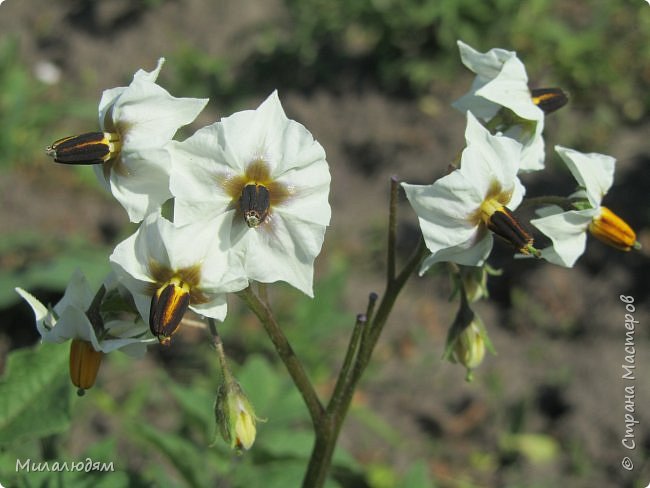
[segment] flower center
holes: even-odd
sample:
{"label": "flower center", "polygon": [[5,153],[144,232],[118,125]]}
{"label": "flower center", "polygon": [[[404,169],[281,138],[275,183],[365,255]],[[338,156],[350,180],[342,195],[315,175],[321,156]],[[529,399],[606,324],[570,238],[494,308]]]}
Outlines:
{"label": "flower center", "polygon": [[264,222],[267,217],[270,208],[271,196],[267,187],[262,184],[254,183],[249,183],[244,186],[240,199],[240,208],[244,216],[245,221],[249,228],[253,228],[257,227]]}
{"label": "flower center", "polygon": [[217,176],[217,183],[231,199],[231,208],[236,209],[249,228],[256,228],[262,225],[267,220],[273,208],[284,204],[295,195],[296,190],[289,185],[276,181],[272,178],[270,164],[261,157],[250,162],[243,174],[223,176]]}
{"label": "flower center", "polygon": [[597,238],[606,244],[620,250],[627,251],[638,246],[635,233],[627,223],[607,208],[601,206],[601,211],[600,215],[594,218],[588,227],[593,236]]}
{"label": "flower center", "polygon": [[480,218],[490,231],[502,238],[514,246],[517,251],[526,255],[531,254],[535,256],[539,256],[540,252],[533,247],[533,238],[521,225],[514,216],[510,210],[495,198],[486,198],[480,206]]}
{"label": "flower center", "polygon": [[190,284],[184,281],[178,276],[174,276],[156,290],[152,297],[150,312],[149,323],[152,334],[154,334],[162,345],[169,345],[171,341],[171,337],[177,330],[183,317],[189,306],[191,301],[191,288]]}
{"label": "flower center", "polygon": [[561,108],[568,102],[568,96],[559,88],[540,88],[531,90],[531,96],[533,103],[537,106],[546,114],[548,114]]}
{"label": "flower center", "polygon": [[46,148],[47,154],[52,157],[56,163],[86,165],[105,163],[114,158],[118,155],[121,149],[121,142],[119,134],[112,132],[90,132],[79,135],[67,137],[56,141],[51,145]]}

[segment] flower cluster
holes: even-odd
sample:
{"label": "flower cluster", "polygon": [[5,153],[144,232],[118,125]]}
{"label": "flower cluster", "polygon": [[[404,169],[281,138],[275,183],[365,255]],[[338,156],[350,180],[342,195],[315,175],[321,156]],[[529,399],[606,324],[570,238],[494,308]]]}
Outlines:
{"label": "flower cluster", "polygon": [[[105,90],[99,104],[99,130],[60,139],[47,148],[47,152],[57,163],[93,165],[98,179],[125,209],[131,222],[141,223],[135,233],[116,246],[110,257],[114,285],[128,304],[129,320],[108,322],[104,312],[111,294],[107,285],[94,295],[82,275],[74,275],[63,299],[51,311],[24,290],[17,291],[32,306],[43,340],[60,342],[72,338],[71,374],[80,389],[92,387],[102,353],[117,349],[142,354],[151,341],[169,345],[188,308],[207,318],[224,320],[227,312],[226,294],[242,291],[252,282],[286,282],[313,297],[313,262],[320,252],[330,217],[329,196],[330,174],[324,150],[304,126],[286,117],[276,91],[255,110],[241,111],[201,129],[184,141],[173,140],[180,127],[192,123],[207,104],[208,99],[176,98],[155,82],[165,61],[161,58],[153,72],[137,71],[128,86]],[[174,215],[165,216],[171,199]],[[88,346],[78,350],[79,340]]]}
{"label": "flower cluster", "polygon": [[465,134],[466,144],[457,167],[430,185],[402,184],[411,205],[416,212],[426,245],[431,254],[422,261],[420,275],[437,263],[450,262],[456,290],[461,292],[461,309],[448,338],[446,357],[462,363],[470,370],[482,361],[487,337],[484,328],[471,309],[469,303],[486,295],[487,259],[493,247],[493,234],[503,238],[522,256],[542,258],[559,265],[571,267],[585,250],[587,230],[607,244],[626,251],[639,246],[634,232],[625,222],[600,203],[613,181],[615,159],[599,154],[585,154],[557,145],[556,150],[578,182],[579,191],[567,198],[539,198],[541,203],[562,201],[565,206],[543,204],[536,210],[539,217],[529,222],[549,238],[552,245],[542,249],[535,248],[533,233],[512,214],[524,200],[526,191],[519,178],[519,173],[543,170],[545,158],[543,131],[545,116],[567,103],[567,96],[558,88],[530,89],[524,65],[514,52],[499,49],[481,53],[458,40],[461,60],[476,76],[468,93],[452,104],[467,115],[467,124]]}
{"label": "flower cluster", "polygon": [[[57,163],[92,165],[100,182],[126,210],[129,220],[140,225],[135,233],[116,246],[109,258],[113,273],[95,293],[80,272],[74,274],[61,300],[50,309],[24,290],[16,289],[34,310],[37,327],[44,341],[61,342],[71,339],[70,374],[80,393],[94,384],[103,354],[119,349],[138,357],[151,343],[170,344],[189,309],[207,319],[224,375],[215,404],[215,415],[223,438],[235,449],[248,449],[254,443],[257,417],[250,402],[228,368],[214,321],[226,318],[228,293],[239,293],[245,301],[250,298],[249,284],[283,281],[313,297],[314,260],[320,252],[330,217],[329,195],[330,175],[324,149],[304,126],[286,117],[276,90],[256,109],[237,112],[198,130],[184,140],[174,139],[180,128],[193,122],[206,105],[207,99],[175,98],[156,82],[164,61],[160,59],[153,72],[137,71],[129,85],[104,91],[99,104],[99,130],[57,140],[46,151]],[[465,148],[449,172],[429,185],[400,184],[419,220],[424,242],[407,269],[410,274],[418,266],[421,275],[433,266],[449,270],[461,305],[448,334],[444,357],[467,368],[469,380],[491,346],[485,326],[471,305],[487,295],[487,277],[499,273],[487,264],[496,236],[510,244],[518,256],[540,258],[570,268],[584,251],[587,232],[623,251],[638,247],[634,230],[601,203],[613,182],[615,159],[601,154],[585,154],[557,145],[556,150],[577,182],[578,190],[568,197],[535,198],[537,217],[529,222],[550,244],[545,247],[535,244],[536,236],[515,212],[528,201],[520,173],[542,170],[545,166],[544,117],[567,103],[567,97],[559,88],[529,88],[525,67],[515,53],[498,48],[482,53],[459,41],[461,61],[477,75],[468,93],[452,104],[466,115]],[[279,336],[273,321],[267,319],[267,329],[301,391],[317,425],[323,409],[296,362],[287,341]],[[357,350],[369,355],[383,325],[372,319],[375,295],[362,322],[368,322],[367,332],[353,334],[346,364],[349,369]],[[393,301],[405,280],[394,280],[394,225],[390,225],[387,296]],[[393,180],[390,221],[394,223],[398,183]],[[266,304],[251,308],[264,323]],[[378,309],[388,311],[394,302],[386,301]]]}

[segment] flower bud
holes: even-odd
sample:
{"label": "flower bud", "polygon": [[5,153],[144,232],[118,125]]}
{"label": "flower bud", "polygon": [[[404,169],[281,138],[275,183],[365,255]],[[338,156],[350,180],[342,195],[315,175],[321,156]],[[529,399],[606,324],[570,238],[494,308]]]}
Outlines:
{"label": "flower bud", "polygon": [[473,369],[479,366],[484,359],[486,348],[484,339],[480,329],[474,320],[457,336],[453,350],[453,359],[464,366],[469,370]]}
{"label": "flower bud", "polygon": [[216,421],[222,436],[225,441],[230,444],[231,448],[240,451],[243,449],[248,450],[254,443],[256,435],[256,418],[254,410],[250,402],[237,381],[231,380],[223,383],[218,389],[215,407],[215,413]]}
{"label": "flower bud", "polygon": [[96,379],[103,355],[103,352],[95,350],[90,342],[77,338],[71,340],[70,353],[70,375],[72,383],[79,389],[78,393],[80,396],[84,394],[84,390],[91,388],[94,384]]}
{"label": "flower bud", "polygon": [[601,207],[601,212],[599,216],[593,219],[589,226],[589,230],[592,235],[606,244],[623,251],[629,251],[634,247],[638,247],[635,233],[628,224],[606,207]]}
{"label": "flower bud", "polygon": [[460,266],[460,278],[469,302],[474,302],[484,298],[488,297],[487,282],[487,277],[488,273],[485,266]]}

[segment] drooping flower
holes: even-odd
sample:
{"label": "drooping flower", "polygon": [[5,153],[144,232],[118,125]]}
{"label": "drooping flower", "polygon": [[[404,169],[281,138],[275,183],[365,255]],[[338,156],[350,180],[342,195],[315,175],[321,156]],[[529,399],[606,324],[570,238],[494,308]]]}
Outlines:
{"label": "drooping flower", "polygon": [[473,82],[469,92],[452,104],[456,108],[464,112],[470,111],[493,132],[501,132],[524,145],[518,170],[527,171],[543,169],[545,157],[543,133],[545,112],[555,110],[565,104],[567,99],[563,92],[555,88],[551,89],[529,90],[528,79],[524,65],[514,52],[496,48],[482,54],[461,41],[457,41],[463,64],[477,75]]}
{"label": "drooping flower", "polygon": [[151,72],[140,70],[135,73],[133,80],[128,87],[117,87],[103,91],[99,106],[99,121],[100,131],[60,139],[46,149],[56,162],[71,164],[92,164],[100,182],[125,208],[132,222],[139,222],[148,214],[159,208],[171,195],[169,187],[170,157],[164,147],[174,136],[179,128],[192,122],[207,103],[208,99],[178,98],[172,96],[155,82],[165,59],[160,57],[156,68]]}
{"label": "drooping flower", "polygon": [[[16,288],[17,293],[32,307],[35,316],[37,329],[44,342],[61,343],[71,339],[81,339],[91,343],[95,350],[107,353],[117,349],[123,349],[126,353],[138,358],[144,354],[147,343],[152,342],[146,331],[146,326],[135,316],[131,316],[128,320],[111,317],[107,315],[101,325],[102,329],[97,331],[99,324],[93,324],[87,314],[95,295],[91,290],[86,278],[78,269],[72,276],[60,301],[52,308],[48,308],[31,294],[20,288]],[[111,293],[117,285],[113,278],[109,276],[104,285],[106,289],[105,296]]]}
{"label": "drooping flower", "polygon": [[571,268],[586,249],[586,232],[590,231],[595,237],[616,248],[627,251],[638,246],[635,233],[625,222],[601,204],[603,198],[613,183],[616,160],[611,156],[595,153],[587,154],[556,145],[555,149],[569,169],[581,189],[570,197],[573,202],[573,209],[567,211],[556,205],[541,208],[537,212],[540,218],[530,220],[532,224],[552,240],[552,246],[541,250],[541,256],[549,262]]}
{"label": "drooping flower", "polygon": [[173,166],[171,180],[171,190],[175,197],[174,221],[180,223],[201,222],[214,229],[216,224],[204,222],[220,218],[226,228],[225,243],[243,255],[246,274],[251,280],[268,283],[283,280],[313,297],[313,262],[321,249],[326,228],[330,220],[330,207],[328,201],[330,175],[323,148],[303,125],[287,118],[278,98],[277,92],[273,92],[257,109],[238,112],[198,131],[184,142],[170,144]]}
{"label": "drooping flower", "polygon": [[155,212],[146,217],[136,233],[117,245],[110,258],[113,268],[124,285],[131,293],[142,317],[148,320],[151,331],[163,345],[169,344],[188,308],[202,315],[224,321],[227,312],[226,293],[240,291],[248,285],[241,263],[241,257],[229,250],[220,249],[220,239],[215,229],[201,223],[176,226]]}
{"label": "drooping flower", "polygon": [[[82,391],[89,388],[94,384],[103,354],[119,349],[134,357],[142,357],[146,350],[146,345],[153,341],[145,325],[136,314],[131,314],[123,310],[119,318],[112,312],[104,313],[101,305],[107,297],[119,293],[118,284],[111,276],[107,279],[98,295],[93,294],[84,275],[78,269],[73,275],[60,301],[52,308],[48,308],[31,294],[20,288],[16,288],[17,293],[31,306],[35,316],[37,329],[45,342],[61,343],[71,339],[70,372],[72,382]],[[100,301],[94,302],[99,297]]]}
{"label": "drooping flower", "polygon": [[462,153],[460,167],[429,185],[414,185],[402,183],[409,201],[417,215],[426,245],[432,254],[424,260],[420,270],[421,275],[435,262],[449,261],[468,266],[481,266],[492,249],[494,233],[507,240],[522,254],[536,253],[530,235],[519,225],[510,211],[516,209],[522,200],[525,190],[517,176],[518,164],[521,154],[521,144],[507,137],[491,135],[469,111],[467,117],[468,121],[465,135],[467,146]]}

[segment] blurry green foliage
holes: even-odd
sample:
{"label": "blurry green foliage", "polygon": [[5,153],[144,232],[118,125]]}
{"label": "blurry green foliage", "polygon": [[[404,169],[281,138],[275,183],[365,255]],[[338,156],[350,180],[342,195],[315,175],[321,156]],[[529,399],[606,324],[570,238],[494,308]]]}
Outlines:
{"label": "blurry green foliage", "polygon": [[44,124],[53,119],[56,115],[53,108],[42,103],[43,87],[33,79],[27,71],[18,61],[18,55],[17,42],[10,40],[3,40],[0,44],[0,168],[23,161],[28,160],[34,156],[36,147],[42,150],[41,131]]}
{"label": "blurry green foliage", "polygon": [[526,65],[532,84],[543,79],[544,83],[558,84],[570,92],[573,101],[586,106],[599,105],[604,117],[635,121],[644,116],[650,106],[650,95],[645,88],[650,80],[650,10],[645,2],[629,0],[618,2],[583,0],[568,3],[557,0],[489,0],[482,2],[465,0],[286,0],[290,18],[284,25],[270,25],[259,46],[256,61],[260,75],[265,74],[272,78],[275,65],[282,81],[305,88],[324,81],[337,82],[345,71],[374,80],[383,90],[419,96],[441,82],[447,83],[464,70],[459,60],[456,40],[460,38],[482,52],[494,47],[516,50]]}
{"label": "blurry green foliage", "polygon": [[60,90],[50,88],[36,79],[19,57],[19,46],[15,39],[7,37],[0,41],[0,169],[43,160],[43,151],[48,139],[45,134],[54,132],[53,127],[63,115],[76,117],[88,114],[88,102],[78,100],[73,97],[61,97]]}
{"label": "blurry green foliage", "polygon": [[72,389],[66,373],[68,360],[68,347],[49,344],[43,344],[37,347],[17,351],[9,356],[5,371],[0,380],[0,445],[6,445],[25,438],[43,436],[66,430],[70,420],[70,397]]}
{"label": "blurry green foliage", "polygon": [[232,96],[234,91],[242,91],[234,77],[232,62],[224,58],[216,58],[205,55],[202,51],[193,48],[189,45],[181,45],[169,57],[166,67],[170,74],[164,74],[170,78],[171,92],[180,93],[186,97],[204,98],[213,94],[221,99]]}

